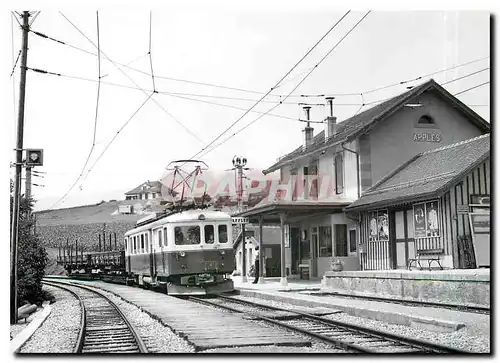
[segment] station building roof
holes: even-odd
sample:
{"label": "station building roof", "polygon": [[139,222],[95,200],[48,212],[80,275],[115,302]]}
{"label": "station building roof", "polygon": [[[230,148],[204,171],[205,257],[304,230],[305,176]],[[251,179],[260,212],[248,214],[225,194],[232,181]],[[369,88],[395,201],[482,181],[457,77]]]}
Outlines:
{"label": "station building roof", "polygon": [[485,134],[477,137],[424,152],[418,154],[397,168],[370,188],[357,200],[345,208],[345,212],[371,209],[415,201],[428,197],[437,196],[445,192],[467,175],[473,169],[490,157],[490,134]]}

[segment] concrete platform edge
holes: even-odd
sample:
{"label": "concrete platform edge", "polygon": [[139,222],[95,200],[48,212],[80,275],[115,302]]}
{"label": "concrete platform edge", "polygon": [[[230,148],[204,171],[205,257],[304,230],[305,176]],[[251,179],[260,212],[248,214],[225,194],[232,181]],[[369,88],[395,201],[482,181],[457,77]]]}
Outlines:
{"label": "concrete platform edge", "polygon": [[11,352],[15,353],[19,353],[20,348],[28,341],[37,329],[38,329],[51,313],[51,306],[47,303],[42,310],[36,313],[37,314],[31,322],[18,334],[10,341],[10,346]]}

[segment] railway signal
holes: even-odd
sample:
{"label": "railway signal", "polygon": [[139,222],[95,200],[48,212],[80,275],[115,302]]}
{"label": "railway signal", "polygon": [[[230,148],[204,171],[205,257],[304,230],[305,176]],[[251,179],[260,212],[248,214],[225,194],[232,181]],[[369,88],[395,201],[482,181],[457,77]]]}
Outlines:
{"label": "railway signal", "polygon": [[26,149],[26,162],[25,160],[26,165],[31,167],[36,166],[42,166],[43,164],[43,149]]}

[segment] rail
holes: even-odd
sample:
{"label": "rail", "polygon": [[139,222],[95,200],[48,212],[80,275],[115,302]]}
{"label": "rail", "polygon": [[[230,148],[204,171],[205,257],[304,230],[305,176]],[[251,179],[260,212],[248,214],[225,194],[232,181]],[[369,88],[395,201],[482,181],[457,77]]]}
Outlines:
{"label": "rail", "polygon": [[[47,281],[45,278],[42,283],[63,289],[73,294],[79,300],[82,311],[81,323],[80,330],[74,352],[78,354],[84,353],[85,341],[88,331],[87,323],[89,318],[88,313],[89,308],[85,305],[83,297],[73,290],[71,288],[81,289],[96,295],[101,298],[117,313],[119,320],[125,324],[126,328],[133,338],[133,340],[137,346],[138,353],[148,353],[148,349],[134,327],[125,316],[119,307],[102,293],[86,286],[66,282],[56,281]],[[92,353],[107,353],[112,351],[108,349],[104,349],[101,351],[92,351]]]}

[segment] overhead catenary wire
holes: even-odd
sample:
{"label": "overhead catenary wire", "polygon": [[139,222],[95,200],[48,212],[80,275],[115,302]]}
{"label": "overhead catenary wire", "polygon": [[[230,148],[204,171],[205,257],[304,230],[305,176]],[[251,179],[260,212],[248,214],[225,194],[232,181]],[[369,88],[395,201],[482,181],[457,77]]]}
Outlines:
{"label": "overhead catenary wire", "polygon": [[[199,96],[198,94],[182,93],[176,93],[156,90],[156,93],[167,96],[182,99],[223,107],[236,109],[245,111],[246,108],[204,100],[182,96],[185,95],[192,95]],[[364,106],[368,106],[377,103],[390,99],[391,98],[386,98],[379,100],[364,103],[364,97],[363,93],[356,94],[361,97],[361,103],[335,103],[335,106],[359,106],[358,110],[356,111],[354,115],[358,114]],[[39,73],[43,73],[89,82],[97,82],[96,80],[88,78],[53,72],[31,68],[27,68]],[[143,89],[138,87],[125,85],[109,82],[101,81],[101,84],[106,85],[135,90],[145,90],[153,93],[153,90],[147,88]],[[295,117],[291,117],[268,112],[266,115],[274,117],[288,119],[293,121],[306,122],[308,121],[306,120]],[[324,105],[322,104],[317,104],[294,102],[287,102],[285,101],[280,104],[301,105]],[[459,77],[461,79],[479,73],[479,71]],[[267,112],[253,110],[250,112],[255,113],[263,114]],[[484,104],[476,105],[469,105],[467,106],[480,107],[478,106],[485,107],[489,105],[482,105]],[[320,121],[308,120],[312,123],[324,123],[324,121]],[[451,80],[445,83],[451,83],[459,78]],[[277,101],[263,101],[266,102],[276,103]],[[237,99],[239,98],[226,97],[230,99]],[[213,97],[209,95],[202,95],[208,97]],[[102,80],[105,76],[101,76]]]}
{"label": "overhead catenary wire", "polygon": [[[426,74],[416,77],[398,82],[361,92],[345,93],[328,93],[328,95],[322,94],[310,94],[290,95],[289,98],[309,98],[331,96],[341,97],[342,96],[356,96],[362,93],[370,93],[401,85],[425,78],[430,76],[472,64],[484,60],[491,58],[487,56],[473,60]],[[163,79],[176,82],[180,82],[197,85],[217,88],[262,95],[266,93],[257,91],[223,85],[176,78],[158,75],[154,75],[155,79]],[[47,39],[52,40],[86,53],[90,55],[97,56],[96,54],[70,44],[53,38],[39,32],[33,32]],[[130,66],[130,62],[126,64],[114,61],[114,63],[147,76],[153,76],[149,73]],[[268,96],[279,97],[284,97],[282,95],[270,93]],[[288,80],[282,83],[279,87],[291,81]],[[306,73],[309,71],[305,71],[300,74]],[[296,75],[293,79],[297,78]]]}
{"label": "overhead catenary wire", "polygon": [[[450,80],[440,84],[442,86],[449,84],[453,82],[467,78],[485,71],[491,69],[488,67],[483,69],[470,73],[464,75]],[[386,101],[392,98],[393,97],[388,97],[383,99],[369,102],[367,103],[362,102],[362,107]],[[363,96],[363,93],[359,95]],[[453,94],[454,96],[458,94]]]}
{"label": "overhead catenary wire", "polygon": [[[182,123],[169,112],[166,112],[165,108],[158,103],[154,98],[149,97],[153,102],[178,124],[187,132],[203,144],[203,141],[193,132]],[[137,87],[146,95],[148,95],[147,91],[142,88],[125,72],[118,66],[116,62],[109,58],[101,49],[101,54],[110,62],[124,75]],[[68,22],[83,36],[95,47],[96,46],[93,41],[84,34],[74,23],[61,12],[59,12],[64,18]],[[153,90],[153,94],[157,92]]]}
{"label": "overhead catenary wire", "polygon": [[[285,98],[285,100],[311,75],[314,70],[318,68],[321,63],[334,51],[350,33],[356,29],[359,25],[372,11],[368,11],[338,42],[329,50],[311,70],[310,72],[306,74],[302,80],[293,88]],[[265,114],[260,116],[224,140],[213,148],[203,153],[200,157],[204,156],[215,149],[219,147],[230,139],[250,126],[262,118]],[[268,112],[270,112],[276,108],[281,104],[279,103],[269,109]],[[195,157],[199,156],[197,154]]]}
{"label": "overhead catenary wire", "polygon": [[[163,79],[180,82],[195,84],[197,85],[213,87],[231,90],[245,92],[262,95],[267,93],[257,91],[244,89],[240,88],[232,87],[210,83],[199,82],[195,81],[163,76],[155,75],[154,76],[155,79]],[[36,32],[32,31],[36,34],[46,39],[52,40],[58,43],[71,47],[75,49],[86,53],[90,55],[96,56],[96,54],[79,47],[71,45],[68,42],[62,41],[46,35],[40,32]],[[126,64],[118,63],[120,62],[112,61],[119,65],[132,70],[143,74],[148,76],[152,76],[153,74],[131,67]],[[60,12],[62,16],[83,34],[74,24],[70,22],[68,18],[66,17]],[[274,94],[270,93],[269,96],[281,97],[281,95]],[[288,82],[288,81],[281,84],[275,88],[281,87],[283,84]]]}
{"label": "overhead catenary wire", "polygon": [[[320,38],[292,68],[282,77],[280,79],[270,90],[248,109],[235,121],[221,133],[208,144],[198,152],[188,159],[194,159],[205,151],[205,152],[202,156],[207,153],[206,149],[213,144],[219,139],[228,131],[238,123],[248,114],[268,95],[278,86],[279,86],[284,79],[311,53],[321,42],[324,38],[330,34],[337,26],[351,11],[347,11],[324,35]],[[254,122],[273,110],[281,104],[281,100],[276,106],[274,106],[265,113],[258,117]],[[220,146],[223,143],[228,140],[226,139],[221,143],[219,143],[216,147]],[[308,72],[308,76],[316,67],[315,65],[312,70]],[[174,189],[178,187],[181,184],[179,183]],[[290,94],[297,88],[295,87]]]}
{"label": "overhead catenary wire", "polygon": [[[14,13],[14,12],[11,11],[11,14],[14,18],[20,27],[22,28],[22,24],[20,22],[17,18],[17,17]],[[20,15],[17,11],[16,14],[19,16],[21,16],[21,13]]]}
{"label": "overhead catenary wire", "polygon": [[143,102],[132,115],[122,126],[115,134],[109,143],[108,143],[103,151],[89,169],[84,179],[86,179],[95,166],[106,152],[121,132],[139,112],[151,98],[152,97],[154,93],[152,92]]}
{"label": "overhead catenary wire", "polygon": [[[228,127],[208,144],[197,153],[189,159],[193,159],[195,158],[213,144],[219,139],[227,132],[238,123],[254,108],[270,93],[278,86],[279,86],[284,79],[314,50],[324,38],[330,34],[336,27],[350,12],[349,10],[317,41],[306,53],[282,78],[263,96],[254,104],[241,116]],[[278,106],[273,107],[267,112],[271,112],[271,111]],[[266,114],[259,116],[258,120],[261,118]],[[309,76],[316,66],[308,74]],[[280,103],[276,104],[279,105]]]}
{"label": "overhead catenary wire", "polygon": [[[68,195],[83,175],[84,171],[87,166],[95,147],[96,135],[98,118],[99,108],[100,95],[101,77],[100,50],[100,40],[99,19],[99,15],[97,10],[96,12],[96,22],[97,36],[97,40],[98,48],[97,46],[98,56],[98,75],[97,90],[96,103],[93,132],[92,145],[80,173],[75,181],[70,188],[65,194],[64,196]],[[64,199],[63,197],[55,203],[51,209]]]}
{"label": "overhead catenary wire", "polygon": [[149,53],[148,51],[149,56],[151,72],[151,75],[153,87],[153,91],[156,92],[155,81],[153,69],[152,55],[151,51],[152,37],[152,11],[150,11],[149,38]]}
{"label": "overhead catenary wire", "polygon": [[458,92],[453,94],[455,96],[465,93],[472,90],[483,86],[490,83],[489,81],[482,83],[477,85],[464,90]]}
{"label": "overhead catenary wire", "polygon": [[29,23],[30,28],[31,26],[34,22],[38,16],[41,12],[42,11],[34,11],[31,15],[35,14],[34,15],[32,19]]}
{"label": "overhead catenary wire", "polygon": [[396,86],[401,85],[415,81],[441,73],[461,67],[484,60],[489,58],[489,56],[485,57],[457,65],[450,67],[437,71],[432,72],[425,75],[419,76],[418,77],[402,81],[388,85],[365,91],[362,92],[365,94],[370,93]]}
{"label": "overhead catenary wire", "polygon": [[14,73],[19,59],[22,53],[22,52],[23,51],[19,50],[16,60],[14,63],[14,65],[10,75],[10,77],[12,77]]}
{"label": "overhead catenary wire", "polygon": [[[122,126],[115,134],[114,136],[104,149],[96,160],[88,170],[83,179],[82,184],[86,179],[95,166],[107,151],[111,145],[115,140],[119,134],[130,122],[138,113],[144,106],[154,93],[151,93],[134,112],[127,120]],[[48,209],[52,209],[59,204],[64,201],[69,192],[75,187],[79,180],[78,177],[67,192],[55,203]]]}
{"label": "overhead catenary wire", "polygon": [[477,71],[467,74],[451,80],[445,82],[440,84],[443,86],[450,83],[455,82],[462,79],[467,78],[476,74],[486,71],[490,69],[491,68],[487,67]]}
{"label": "overhead catenary wire", "polygon": [[[159,92],[157,93],[160,94],[181,99],[189,100],[202,103],[223,107],[241,110],[245,111],[247,109],[245,108],[232,105],[224,104],[203,100],[183,96],[179,96],[174,94]],[[266,114],[269,116],[286,119],[294,121],[307,122],[308,120],[304,120],[299,118],[295,118],[277,114],[270,113]],[[324,123],[324,121],[318,121],[310,120],[308,121],[314,123]],[[250,112],[255,113],[264,114],[264,112],[253,110]]]}
{"label": "overhead catenary wire", "polygon": [[[164,92],[160,91],[156,91],[156,94],[165,95],[171,97],[193,101],[212,105],[241,110],[245,111],[247,109],[245,108],[232,105],[224,104],[203,100],[182,96],[177,93]],[[96,80],[84,77],[74,76],[61,73],[52,72],[33,68],[28,68],[26,69],[40,73],[58,76],[73,79],[89,82],[97,82]],[[135,90],[144,90],[140,88],[134,86],[130,86],[104,81],[99,82],[103,85],[107,85],[117,87],[130,89]],[[277,114],[269,113],[267,114],[270,116],[287,119],[294,121],[306,122],[308,121],[299,118],[295,118]],[[335,104],[338,106],[354,106],[358,104]],[[264,112],[253,110],[252,109],[251,113],[258,113],[263,114]],[[311,120],[308,122],[317,123],[322,123],[325,121],[317,121]],[[143,89],[147,91],[152,92],[154,90]],[[291,103],[289,104],[297,105],[297,103]],[[106,76],[105,75],[100,77],[101,79]],[[163,110],[165,112],[169,112],[164,109]],[[171,114],[170,117],[174,117]]]}
{"label": "overhead catenary wire", "polygon": [[[256,99],[239,97],[235,97],[223,96],[203,94],[191,93],[170,92],[164,91],[158,91],[157,93],[172,95],[188,96],[204,98],[208,98],[223,99],[239,101],[257,102],[258,100]],[[324,103],[315,103],[293,102],[288,102],[282,101],[281,104],[300,105],[305,105],[324,106]],[[261,100],[260,103],[275,103],[281,101],[273,100]]]}

